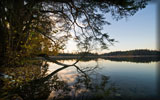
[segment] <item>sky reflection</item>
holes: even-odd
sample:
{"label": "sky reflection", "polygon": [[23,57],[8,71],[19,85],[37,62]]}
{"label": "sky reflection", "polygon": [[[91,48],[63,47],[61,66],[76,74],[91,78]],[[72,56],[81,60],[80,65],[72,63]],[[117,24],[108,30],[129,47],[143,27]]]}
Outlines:
{"label": "sky reflection", "polygon": [[[109,76],[110,78],[110,83],[114,83],[119,87],[121,92],[122,92],[122,95],[126,95],[139,96],[145,96],[143,97],[150,96],[155,96],[157,92],[156,89],[157,89],[156,84],[157,80],[156,73],[156,62],[146,63],[140,63],[122,62],[116,62],[107,60],[99,59],[96,61],[92,60],[87,62],[81,61],[77,64],[81,69],[88,68],[99,65],[98,66],[98,67],[95,71],[100,74],[103,75]],[[60,76],[60,78],[66,81],[70,84],[74,83],[76,79],[78,74],[76,69],[74,67],[70,67],[68,68],[63,70],[58,73],[58,76]],[[49,63],[50,67],[49,68],[49,72],[51,72],[55,70],[61,66],[51,63]],[[65,63],[70,64],[76,62],[73,60],[69,60],[71,61],[66,60],[68,61],[62,61]]]}

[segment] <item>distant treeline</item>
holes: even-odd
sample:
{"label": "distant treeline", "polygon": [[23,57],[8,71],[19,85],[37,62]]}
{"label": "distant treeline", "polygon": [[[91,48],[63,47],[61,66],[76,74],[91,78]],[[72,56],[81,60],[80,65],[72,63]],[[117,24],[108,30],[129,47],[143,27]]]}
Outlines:
{"label": "distant treeline", "polygon": [[140,50],[135,50],[123,51],[119,51],[113,52],[102,54],[102,56],[160,56],[160,51],[152,50],[142,49],[138,49]]}
{"label": "distant treeline", "polygon": [[73,53],[59,53],[58,56],[84,56],[82,55],[89,56],[99,56],[99,55],[95,53],[86,52],[83,52],[75,54]]}
{"label": "distant treeline", "polygon": [[100,55],[96,53],[85,52],[77,53],[78,54],[70,53],[61,53],[57,55],[60,56],[83,56],[81,55],[90,56],[160,56],[160,51],[154,50],[142,49],[138,49],[140,50],[136,50],[122,51],[117,51],[108,53],[100,54]]}
{"label": "distant treeline", "polygon": [[97,60],[99,58],[107,60],[116,61],[121,61],[119,62],[124,61],[130,62],[143,63],[147,63],[160,61],[160,51],[153,50],[141,49],[140,50],[136,50],[122,51],[111,52],[109,53],[99,54],[99,55],[96,53],[83,52],[75,54],[73,53],[60,53],[59,55],[55,56],[50,56],[54,59],[61,60],[68,60],[79,59],[81,56],[86,55],[81,59],[82,61]]}

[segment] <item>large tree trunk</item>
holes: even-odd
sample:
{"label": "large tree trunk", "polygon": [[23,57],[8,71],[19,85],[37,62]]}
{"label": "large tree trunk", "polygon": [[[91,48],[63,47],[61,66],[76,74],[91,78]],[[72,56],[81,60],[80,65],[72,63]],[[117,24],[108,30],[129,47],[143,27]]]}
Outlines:
{"label": "large tree trunk", "polygon": [[[23,34],[22,35],[23,21],[22,16],[24,16],[23,9],[24,5],[24,1],[22,0],[16,0],[18,1],[12,0],[7,0],[9,1],[5,0],[7,1],[0,1],[0,15],[1,13],[0,20],[0,66],[2,66],[6,63],[8,63],[10,57],[8,56],[14,56],[9,54],[8,55],[8,50],[10,50],[11,54],[15,54],[14,52],[19,49],[20,51],[20,45],[17,45],[20,40],[20,39]],[[8,23],[8,27],[7,25]]]}
{"label": "large tree trunk", "polygon": [[7,44],[7,35],[4,31],[0,25],[0,66],[4,65],[6,59],[5,55],[6,57],[6,52],[7,46],[6,48]]}

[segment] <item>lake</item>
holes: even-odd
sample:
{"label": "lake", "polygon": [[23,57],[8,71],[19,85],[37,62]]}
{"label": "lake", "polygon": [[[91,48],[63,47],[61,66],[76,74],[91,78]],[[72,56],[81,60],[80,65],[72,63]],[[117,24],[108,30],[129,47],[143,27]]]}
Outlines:
{"label": "lake", "polygon": [[[73,66],[65,66],[64,70],[59,68],[64,67],[52,62],[44,61],[35,62],[41,66],[34,66],[10,68],[6,68],[2,72],[6,74],[5,76],[2,90],[0,90],[0,98],[6,96],[8,98],[15,97],[19,96],[20,100],[67,100],[108,100],[159,100],[158,85],[159,73],[158,67],[159,61],[150,61],[145,62],[144,59],[141,63],[141,61],[116,61],[99,58],[92,60],[94,59],[84,60],[80,61]],[[71,60],[58,60],[58,62],[68,65],[70,65],[76,62],[76,58]],[[58,69],[59,72],[52,75],[51,74]]]}
{"label": "lake", "polygon": [[[158,95],[158,73],[157,69],[158,65],[156,65],[160,62],[141,63],[131,62],[124,62],[126,61],[119,62],[101,59],[96,59],[98,60],[82,61],[78,62],[77,66],[81,69],[82,69],[93,79],[93,83],[95,83],[100,84],[102,75],[103,76],[105,76],[109,77],[108,79],[108,83],[107,83],[109,86],[114,85],[115,88],[117,88],[117,90],[115,94],[117,97],[132,98],[156,98]],[[58,72],[58,76],[63,80],[65,80],[68,84],[72,85],[77,81],[78,73],[76,68],[74,67],[70,67]],[[48,72],[50,73],[55,70],[61,67],[53,63],[49,63],[49,70]],[[63,60],[59,61],[62,62],[66,64],[71,64],[75,62],[75,60]],[[54,95],[54,93],[50,95]]]}

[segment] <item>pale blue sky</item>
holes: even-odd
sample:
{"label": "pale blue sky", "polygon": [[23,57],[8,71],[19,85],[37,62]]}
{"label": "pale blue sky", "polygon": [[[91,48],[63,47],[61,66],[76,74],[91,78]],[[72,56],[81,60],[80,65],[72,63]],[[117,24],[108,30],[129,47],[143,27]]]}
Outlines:
{"label": "pale blue sky", "polygon": [[[139,11],[133,16],[128,17],[127,19],[125,18],[118,21],[113,20],[109,15],[106,16],[107,20],[108,21],[112,24],[109,26],[108,25],[104,26],[103,32],[107,33],[109,34],[111,38],[113,38],[118,41],[118,42],[113,45],[115,46],[110,46],[109,49],[111,50],[104,50],[100,52],[105,53],[103,52],[117,51],[122,50],[122,51],[126,50],[139,49],[150,49],[155,50],[156,48],[156,27],[156,19],[157,15],[156,8],[156,4],[148,4],[146,8]],[[67,52],[71,52],[72,50],[76,50],[75,43],[74,45],[73,41],[69,41],[68,44],[68,49],[64,51]]]}

